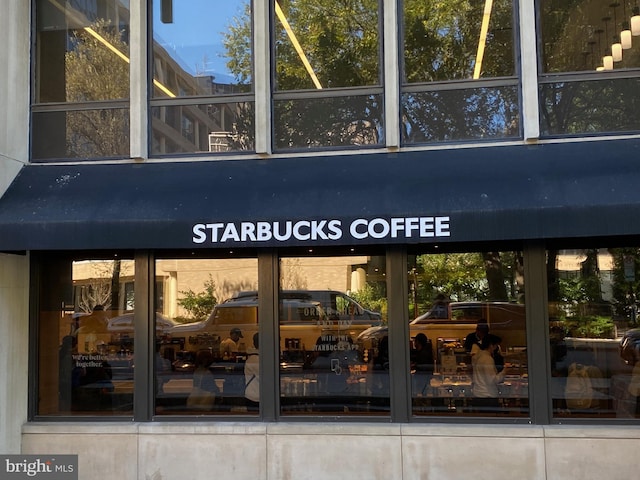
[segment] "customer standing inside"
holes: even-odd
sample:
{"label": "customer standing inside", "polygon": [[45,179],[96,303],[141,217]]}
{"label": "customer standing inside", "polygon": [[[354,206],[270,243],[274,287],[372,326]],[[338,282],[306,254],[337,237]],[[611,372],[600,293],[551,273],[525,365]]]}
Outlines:
{"label": "customer standing inside", "polygon": [[506,368],[499,372],[497,370],[494,358],[494,353],[501,342],[500,337],[492,334],[486,334],[483,338],[479,349],[476,354],[472,356],[473,380],[473,399],[472,403],[475,409],[482,411],[493,410],[499,408],[498,394],[499,396],[498,384],[502,382],[506,374]]}
{"label": "customer standing inside", "polygon": [[250,412],[259,410],[260,393],[259,376],[259,333],[256,332],[253,336],[253,348],[250,348],[247,353],[247,359],[244,366],[245,384],[245,395],[247,407]]}
{"label": "customer standing inside", "polygon": [[240,338],[244,338],[242,332],[239,328],[235,327],[230,330],[229,336],[220,343],[220,351],[223,356],[222,358],[231,356],[239,351],[238,342]]}
{"label": "customer standing inside", "polygon": [[486,320],[482,319],[477,323],[475,331],[468,334],[465,339],[464,343],[464,347],[466,351],[472,355],[475,355],[479,350],[483,340],[485,336],[489,334],[489,327]]}

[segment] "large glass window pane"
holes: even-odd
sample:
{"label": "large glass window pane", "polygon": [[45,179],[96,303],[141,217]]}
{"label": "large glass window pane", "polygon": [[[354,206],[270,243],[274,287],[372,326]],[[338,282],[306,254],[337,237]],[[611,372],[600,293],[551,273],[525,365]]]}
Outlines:
{"label": "large glass window pane", "polygon": [[632,16],[639,20],[637,9],[638,3],[634,0],[626,0],[614,2],[607,0],[580,0],[561,2],[554,0],[541,0],[540,5],[543,55],[543,71],[547,73],[605,70],[604,58],[610,57],[607,70],[615,70],[640,67],[640,43],[632,36],[640,34],[640,28],[632,34],[630,29]]}
{"label": "large glass window pane", "polygon": [[521,252],[494,251],[489,252],[442,254],[419,253],[410,257],[408,268],[410,292],[409,305],[411,348],[412,405],[414,415],[495,416],[528,416],[529,412],[524,293],[524,278]]}
{"label": "large glass window pane", "polygon": [[37,161],[51,159],[80,159],[101,157],[106,158],[129,158],[129,108],[103,108],[95,109],[64,111],[51,111],[33,112],[32,117],[32,160]]}
{"label": "large glass window pane", "polygon": [[637,93],[640,88],[640,78],[629,78],[625,79],[613,79],[593,81],[548,83],[540,85],[541,123],[541,134],[546,135],[572,134],[574,135],[606,132],[610,133],[636,131],[640,130],[640,97]]}
{"label": "large glass window pane", "polygon": [[83,1],[63,0],[36,0],[36,50],[35,103],[64,102],[81,102],[129,98],[129,18],[128,3],[119,0]]}
{"label": "large glass window pane", "polygon": [[385,256],[347,256],[323,257],[311,256],[282,258],[280,262],[279,321],[280,345],[280,402],[282,415],[326,414],[357,415],[389,415],[389,368],[388,343],[382,338],[375,338],[374,331],[386,328],[386,287],[384,271]]}
{"label": "large glass window pane", "polygon": [[259,348],[257,291],[258,285],[257,258],[196,259],[165,258],[156,260],[156,349],[155,362],[156,396],[155,410],[157,415],[209,414],[214,415],[257,415],[259,411]]}
{"label": "large glass window pane", "polygon": [[37,414],[42,415],[131,415],[133,411],[133,375],[134,359],[133,298],[134,264],[131,259],[87,259],[50,256],[41,260],[39,273],[40,283],[38,290],[38,395]]}
{"label": "large glass window pane", "polygon": [[380,78],[379,20],[381,16],[378,0],[351,0],[343,2],[337,2],[329,0],[316,1],[304,0],[275,0],[275,73],[276,89],[282,91],[379,85]]}
{"label": "large glass window pane", "polygon": [[515,75],[512,0],[489,0],[483,1],[451,0],[442,1],[430,0],[403,0],[403,32],[404,74],[403,79],[405,83],[414,83],[510,76]]}
{"label": "large glass window pane", "polygon": [[380,146],[384,141],[383,103],[381,95],[362,95],[341,97],[307,98],[292,100],[274,100],[274,142],[276,150],[327,147]]}
{"label": "large glass window pane", "polygon": [[249,151],[254,149],[255,130],[253,121],[254,115],[253,103],[246,102],[240,103],[230,102],[228,103],[212,103],[191,105],[156,106],[151,108],[151,117],[153,137],[152,154],[162,154]]}
{"label": "large glass window pane", "polygon": [[549,294],[551,389],[554,416],[558,418],[638,418],[637,398],[640,394],[637,386],[640,382],[638,311],[640,248],[621,248],[554,249],[547,252],[547,270]]}
{"label": "large glass window pane", "polygon": [[152,96],[158,98],[190,96],[207,96],[248,92],[252,91],[252,45],[251,0],[153,0],[153,85]]}
{"label": "large glass window pane", "polygon": [[441,141],[474,140],[516,137],[520,135],[518,96],[518,88],[514,87],[482,88],[406,93],[402,95],[402,124],[403,142],[407,144]]}

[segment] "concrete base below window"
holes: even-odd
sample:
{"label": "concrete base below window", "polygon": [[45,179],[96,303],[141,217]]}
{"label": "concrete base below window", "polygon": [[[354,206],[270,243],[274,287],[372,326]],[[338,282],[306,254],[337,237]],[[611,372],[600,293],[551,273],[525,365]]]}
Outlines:
{"label": "concrete base below window", "polygon": [[602,427],[556,426],[505,426],[418,424],[407,425],[282,423],[274,424],[252,423],[189,424],[177,423],[129,424],[72,424],[34,423],[23,426],[22,454],[78,454],[80,478],[116,478],[120,480],[201,479],[221,478],[259,480],[314,479],[323,480],[328,478],[397,480],[483,478],[495,480],[564,480],[569,479],[633,478],[634,458],[640,448],[640,429],[633,426]]}

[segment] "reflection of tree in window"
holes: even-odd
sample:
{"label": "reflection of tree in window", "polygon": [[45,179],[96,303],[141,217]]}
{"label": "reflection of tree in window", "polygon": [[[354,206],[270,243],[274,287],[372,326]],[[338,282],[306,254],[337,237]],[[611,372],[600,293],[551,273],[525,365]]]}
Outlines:
{"label": "reflection of tree in window", "polygon": [[[126,99],[129,95],[129,63],[105,45],[109,44],[124,56],[128,56],[128,47],[121,39],[122,32],[116,30],[103,20],[99,20],[89,28],[75,31],[72,38],[72,49],[65,54],[66,95],[68,102],[83,102],[108,99]],[[121,109],[103,109],[69,112],[67,119],[67,148],[71,155],[76,157],[128,155],[128,143],[121,140],[128,137],[128,111]]]}
{"label": "reflection of tree in window", "polygon": [[[404,47],[405,79],[407,83],[471,79],[474,72],[485,2],[481,1],[470,2],[466,0],[449,0],[445,2],[432,0],[404,0]],[[510,0],[493,1],[482,65],[482,78],[507,76],[514,75],[514,67],[512,16],[512,5]]]}
{"label": "reflection of tree in window", "polygon": [[524,281],[522,255],[518,252],[495,252],[471,253],[433,254],[417,255],[416,260],[415,291],[415,302],[418,306],[419,312],[414,312],[415,316],[430,310],[439,293],[453,301],[489,300],[494,301],[518,301],[524,292]]}
{"label": "reflection of tree in window", "polygon": [[[285,1],[277,2],[322,89],[333,88],[375,86],[380,85],[379,57],[379,13],[377,0],[351,0],[344,2],[299,0]],[[378,144],[382,137],[382,104],[380,95],[335,96],[297,100],[277,101],[275,105],[275,145],[280,148]],[[305,66],[291,36],[285,30],[281,19],[275,20],[276,89],[280,92],[298,90],[319,90],[310,73]],[[249,76],[251,64],[247,46],[250,39],[250,17],[247,9],[244,19],[230,26],[225,42],[228,67],[239,80]]]}

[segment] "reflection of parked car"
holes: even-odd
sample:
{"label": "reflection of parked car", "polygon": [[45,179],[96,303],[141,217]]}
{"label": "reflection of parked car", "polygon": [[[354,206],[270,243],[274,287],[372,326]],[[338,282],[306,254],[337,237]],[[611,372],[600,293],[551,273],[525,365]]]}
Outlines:
{"label": "reflection of parked car", "polygon": [[[109,319],[107,329],[109,332],[120,333],[133,333],[134,329],[134,313],[131,312]],[[179,323],[161,314],[157,313],[155,315],[156,331],[164,333]]]}
{"label": "reflection of parked car", "polygon": [[[381,314],[365,309],[344,293],[332,291],[318,291],[296,290],[280,292],[279,314],[278,318],[282,351],[302,351],[314,349],[318,338],[324,335],[334,335],[341,338],[348,336],[352,341],[363,329],[381,322]],[[201,348],[210,348],[215,352],[219,350],[220,341],[228,336],[231,328],[240,328],[244,338],[239,342],[240,352],[247,350],[244,342],[258,331],[258,296],[256,291],[244,291],[215,306],[210,316],[205,321],[177,325],[167,332],[173,340],[183,339],[184,348],[188,350],[197,350]],[[326,313],[325,304],[331,313]]]}
{"label": "reflection of parked car", "polygon": [[[446,304],[446,311],[433,309],[411,321],[409,326],[411,339],[419,333],[424,333],[436,348],[437,338],[465,340],[466,335],[474,331],[477,323],[482,320],[487,322],[491,332],[502,338],[501,348],[512,347],[522,347],[526,345],[525,314],[524,305],[505,302],[488,302],[473,301],[469,302],[454,302]],[[360,349],[373,347],[389,334],[386,326],[370,328],[361,333],[357,342]]]}
{"label": "reflection of parked car", "polygon": [[451,338],[464,339],[466,335],[474,330],[477,323],[481,321],[486,321],[492,334],[502,337],[502,348],[511,347],[521,347],[526,345],[525,312],[525,306],[521,304],[502,302],[468,301],[470,302],[452,302],[447,304],[447,316],[440,314],[434,315],[432,310],[418,317],[409,324],[412,337],[421,332],[425,333],[429,339],[444,338]]}
{"label": "reflection of parked car", "polygon": [[636,355],[635,350],[640,348],[640,328],[635,329],[630,329],[625,333],[620,341],[619,346],[620,357],[624,360],[625,363],[632,366],[635,362]]}
{"label": "reflection of parked car", "polygon": [[[279,297],[283,300],[287,300],[294,299],[318,302],[327,316],[329,320],[338,320],[355,324],[363,324],[374,325],[380,323],[382,319],[381,314],[367,309],[358,304],[354,299],[342,292],[331,290],[284,290],[279,292]],[[232,300],[239,300],[251,298],[257,301],[257,291],[245,291],[237,294]]]}

